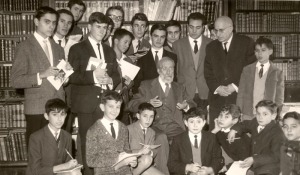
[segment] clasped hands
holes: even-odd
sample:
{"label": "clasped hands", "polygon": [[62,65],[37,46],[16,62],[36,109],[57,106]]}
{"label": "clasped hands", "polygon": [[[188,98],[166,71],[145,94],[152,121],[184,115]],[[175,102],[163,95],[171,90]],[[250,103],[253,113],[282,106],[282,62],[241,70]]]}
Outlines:
{"label": "clasped hands", "polygon": [[[156,97],[155,97],[151,99],[150,99],[149,103],[156,108],[162,106],[163,103],[162,102],[157,95]],[[182,110],[186,108],[187,108],[188,104],[185,99],[182,103],[177,103],[176,107],[178,108],[176,109]]]}
{"label": "clasped hands", "polygon": [[220,95],[220,96],[224,96],[225,97],[230,95],[234,92],[236,91],[232,84],[230,84],[226,86],[219,86],[216,91],[216,93]]}
{"label": "clasped hands", "polygon": [[112,82],[113,82],[111,77],[109,77],[107,73],[107,69],[102,69],[100,64],[94,71],[95,76],[96,78],[100,85],[101,84],[112,84]]}
{"label": "clasped hands", "polygon": [[206,175],[213,174],[213,169],[210,167],[202,166],[197,163],[190,163],[192,164],[187,164],[186,166],[186,170],[187,172],[191,172],[192,175]]}

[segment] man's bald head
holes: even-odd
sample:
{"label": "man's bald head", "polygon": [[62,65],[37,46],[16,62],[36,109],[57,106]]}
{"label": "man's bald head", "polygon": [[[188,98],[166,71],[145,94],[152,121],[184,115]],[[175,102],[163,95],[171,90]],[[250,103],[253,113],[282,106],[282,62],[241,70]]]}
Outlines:
{"label": "man's bald head", "polygon": [[217,38],[220,42],[225,42],[232,36],[233,30],[233,23],[231,19],[227,16],[222,16],[218,18],[217,18],[214,25]]}

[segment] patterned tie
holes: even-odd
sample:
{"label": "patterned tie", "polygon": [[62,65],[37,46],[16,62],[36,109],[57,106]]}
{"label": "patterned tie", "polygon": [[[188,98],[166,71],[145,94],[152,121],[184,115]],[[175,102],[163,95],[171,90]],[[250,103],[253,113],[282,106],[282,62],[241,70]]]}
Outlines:
{"label": "patterned tie", "polygon": [[227,43],[229,42],[224,42],[224,50],[226,55],[228,52],[227,47]]}
{"label": "patterned tie", "polygon": [[195,138],[194,145],[195,148],[199,148],[198,147],[197,135],[194,135]]}
{"label": "patterned tie", "polygon": [[60,46],[62,46],[62,40],[58,40]]}
{"label": "patterned tie", "polygon": [[262,78],[263,74],[263,66],[265,65],[261,64],[261,66],[260,64],[261,68],[259,72],[259,77]]}
{"label": "patterned tie", "polygon": [[110,123],[111,127],[112,138],[113,137],[115,140],[116,136],[115,131],[113,125],[113,123]]}
{"label": "patterned tie", "polygon": [[47,43],[49,41],[47,40],[43,40],[44,44],[44,50],[47,57],[50,62],[50,57]]}
{"label": "patterned tie", "polygon": [[100,61],[102,59],[101,54],[100,47],[100,43],[97,43],[98,51],[99,51]]}
{"label": "patterned tie", "polygon": [[60,140],[59,133],[57,132],[55,132],[55,139],[58,146]]}
{"label": "patterned tie", "polygon": [[195,45],[194,46],[194,52],[195,54],[199,51],[198,50],[197,40],[194,40]]}
{"label": "patterned tie", "polygon": [[158,51],[154,51],[156,52],[155,57],[155,62],[157,68],[158,66],[158,62],[159,60],[158,55]]}
{"label": "patterned tie", "polygon": [[167,83],[165,83],[166,86],[165,91],[165,97],[167,97],[169,93],[170,89],[170,85]]}

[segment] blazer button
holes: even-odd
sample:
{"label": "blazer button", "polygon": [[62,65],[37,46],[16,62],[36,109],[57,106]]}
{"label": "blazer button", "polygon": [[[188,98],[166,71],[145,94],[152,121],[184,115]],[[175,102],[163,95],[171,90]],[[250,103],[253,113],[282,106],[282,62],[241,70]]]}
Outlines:
{"label": "blazer button", "polygon": [[100,98],[99,94],[98,96],[97,94],[97,98]]}

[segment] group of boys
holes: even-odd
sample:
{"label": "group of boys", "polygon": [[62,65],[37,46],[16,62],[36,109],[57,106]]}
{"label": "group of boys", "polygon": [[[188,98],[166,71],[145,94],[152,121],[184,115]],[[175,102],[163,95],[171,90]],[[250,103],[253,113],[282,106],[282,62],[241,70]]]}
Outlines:
{"label": "group of boys", "polygon": [[[37,10],[34,21],[37,31],[17,47],[11,78],[13,87],[25,89],[25,112],[27,124],[27,142],[29,142],[29,161],[27,174],[52,174],[58,171],[76,167],[78,162],[69,155],[71,151],[71,135],[61,129],[65,121],[69,106],[71,110],[71,124],[75,114],[78,116],[80,145],[84,174],[203,174],[214,174],[226,172],[233,161],[241,161],[240,167],[251,167],[248,173],[263,174],[277,174],[281,171],[283,175],[294,167],[283,164],[279,166],[280,156],[286,159],[291,157],[280,150],[284,137],[282,130],[276,121],[277,107],[282,105],[284,88],[283,73],[268,60],[273,52],[273,44],[268,38],[260,38],[256,41],[254,51],[257,61],[238,70],[242,72],[239,80],[234,81],[227,77],[232,76],[228,67],[223,69],[224,82],[220,86],[216,84],[220,75],[215,69],[215,57],[210,50],[218,44],[202,35],[207,20],[201,13],[192,13],[188,18],[189,28],[189,36],[179,40],[181,29],[179,22],[171,20],[166,25],[154,24],[150,31],[151,44],[143,38],[149,26],[147,16],[142,13],[135,14],[131,22],[133,33],[121,28],[125,11],[120,7],[110,7],[105,14],[98,12],[91,13],[88,25],[89,33],[85,39],[72,47],[66,57],[63,49],[71,35],[83,35],[77,24],[86,9],[82,0],[70,0],[69,10],[63,9],[56,11],[49,7],[42,7]],[[215,33],[222,43],[222,34],[228,34],[229,43],[225,43],[225,52],[221,53],[227,60],[225,65],[229,65],[229,54],[234,46],[234,39],[245,40],[224,31],[232,28],[232,20],[227,17],[219,17],[215,24]],[[75,70],[63,87],[57,91],[46,78],[50,76],[55,76],[59,73],[56,67],[60,59],[68,59],[67,68]],[[299,141],[299,114],[295,113],[287,113],[283,121],[283,131],[289,141]],[[218,109],[212,103],[210,111],[214,116],[210,118],[210,126],[211,133],[203,129],[207,121],[206,108],[208,104],[209,90],[212,86],[215,91],[209,92],[212,99],[219,95],[224,103],[234,95],[237,95],[237,105],[231,104]],[[134,80],[122,75],[122,61],[139,66],[140,71]],[[107,65],[104,69],[101,65],[96,68],[86,69],[91,57],[97,58]],[[137,112],[137,122],[130,124],[129,119],[129,112]],[[253,62],[250,50],[249,57],[239,64],[246,65]],[[135,52],[149,50],[147,54],[139,58]],[[64,89],[66,94],[68,107],[63,101],[65,98]],[[150,148],[158,143],[160,148]],[[187,111],[182,118],[182,110]],[[132,93],[136,93],[131,101]],[[251,138],[246,133],[251,133]],[[251,47],[251,41],[247,47]],[[127,156],[131,152],[133,156]],[[215,104],[221,105],[220,101]],[[118,121],[118,116],[122,122]]]}

